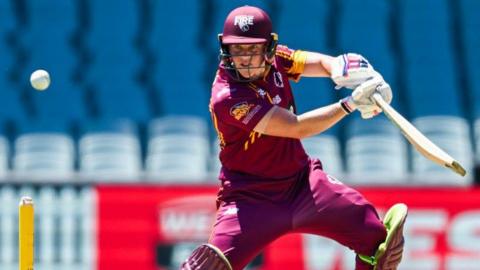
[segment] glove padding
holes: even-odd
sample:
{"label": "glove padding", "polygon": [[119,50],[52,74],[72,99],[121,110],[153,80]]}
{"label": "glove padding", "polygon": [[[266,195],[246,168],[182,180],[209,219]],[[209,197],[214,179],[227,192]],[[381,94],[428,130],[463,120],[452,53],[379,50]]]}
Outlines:
{"label": "glove padding", "polygon": [[375,71],[368,61],[362,56],[358,54],[352,53],[348,53],[335,57],[331,64],[331,79],[335,82],[336,86],[335,88],[338,89],[345,87],[350,89],[354,89],[362,83],[371,78],[379,74]]}
{"label": "glove padding", "polygon": [[388,83],[386,83],[382,77],[379,75],[368,80],[356,87],[352,93],[350,106],[359,110],[363,119],[369,119],[377,115],[382,112],[382,109],[374,102],[372,97],[374,93],[379,93],[386,102],[390,104],[392,100],[392,91]]}

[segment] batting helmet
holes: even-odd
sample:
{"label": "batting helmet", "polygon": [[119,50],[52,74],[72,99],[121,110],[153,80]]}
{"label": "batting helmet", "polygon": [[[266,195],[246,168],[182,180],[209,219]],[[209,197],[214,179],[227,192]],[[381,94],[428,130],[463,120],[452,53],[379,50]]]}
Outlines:
{"label": "batting helmet", "polygon": [[[266,12],[259,8],[251,6],[242,6],[231,11],[227,17],[224,23],[223,33],[218,35],[218,37],[220,44],[220,57],[223,66],[233,78],[239,81],[251,81],[256,79],[254,78],[243,78],[238,71],[239,68],[235,66],[232,60],[232,55],[228,49],[228,45],[235,44],[257,44],[262,43],[267,45],[266,49],[263,53],[266,59],[270,59],[274,56],[278,40],[278,35],[272,32],[272,23],[270,18]],[[267,72],[271,63],[268,61],[264,61],[266,69]],[[261,68],[262,66],[256,67],[249,67],[245,69]]]}

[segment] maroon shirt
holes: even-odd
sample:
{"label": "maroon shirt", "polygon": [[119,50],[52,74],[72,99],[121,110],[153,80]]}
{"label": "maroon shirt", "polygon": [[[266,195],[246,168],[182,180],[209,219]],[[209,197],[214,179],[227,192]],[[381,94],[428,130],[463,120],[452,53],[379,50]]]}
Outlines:
{"label": "maroon shirt", "polygon": [[265,79],[247,83],[238,82],[232,79],[223,68],[219,68],[212,87],[210,106],[213,121],[219,137],[221,149],[219,157],[222,165],[220,180],[233,180],[231,176],[245,176],[245,178],[264,179],[283,179],[291,177],[307,166],[308,162],[308,157],[298,139],[270,136],[258,133],[252,130],[267,112],[274,106],[279,106],[296,113],[295,106],[289,79],[299,80],[299,69],[303,69],[303,64],[299,65],[294,51],[284,46],[278,46],[274,62]]}

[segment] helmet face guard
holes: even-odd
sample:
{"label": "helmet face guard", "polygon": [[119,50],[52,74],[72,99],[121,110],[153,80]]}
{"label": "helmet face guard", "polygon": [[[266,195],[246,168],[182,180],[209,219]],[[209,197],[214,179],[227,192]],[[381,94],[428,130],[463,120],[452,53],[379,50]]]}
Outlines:
{"label": "helmet face guard", "polygon": [[[232,57],[238,56],[230,53],[229,51],[228,44],[223,44],[223,35],[221,34],[218,35],[218,39],[220,44],[220,53],[219,57],[221,61],[221,66],[225,69],[232,79],[241,82],[250,82],[259,79],[259,76],[250,76],[253,74],[252,70],[260,68],[264,68],[265,70],[264,75],[269,71],[272,61],[271,61],[275,54],[276,49],[278,42],[278,37],[276,33],[271,33],[270,39],[268,45],[263,53],[259,54],[242,54],[241,57],[250,56],[250,64],[253,57],[261,55],[263,58],[262,64],[259,66],[236,67]],[[242,70],[247,70],[249,75],[247,79],[241,75],[240,71],[244,71]],[[237,44],[243,44],[242,42]]]}

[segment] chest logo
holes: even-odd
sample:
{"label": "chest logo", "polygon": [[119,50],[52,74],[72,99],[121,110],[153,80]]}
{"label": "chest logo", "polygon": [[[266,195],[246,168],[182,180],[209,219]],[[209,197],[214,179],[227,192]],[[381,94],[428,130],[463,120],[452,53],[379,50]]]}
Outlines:
{"label": "chest logo", "polygon": [[234,105],[230,110],[230,115],[234,117],[236,120],[240,120],[248,114],[250,110],[254,105],[255,104],[249,104],[246,102],[242,102]]}

